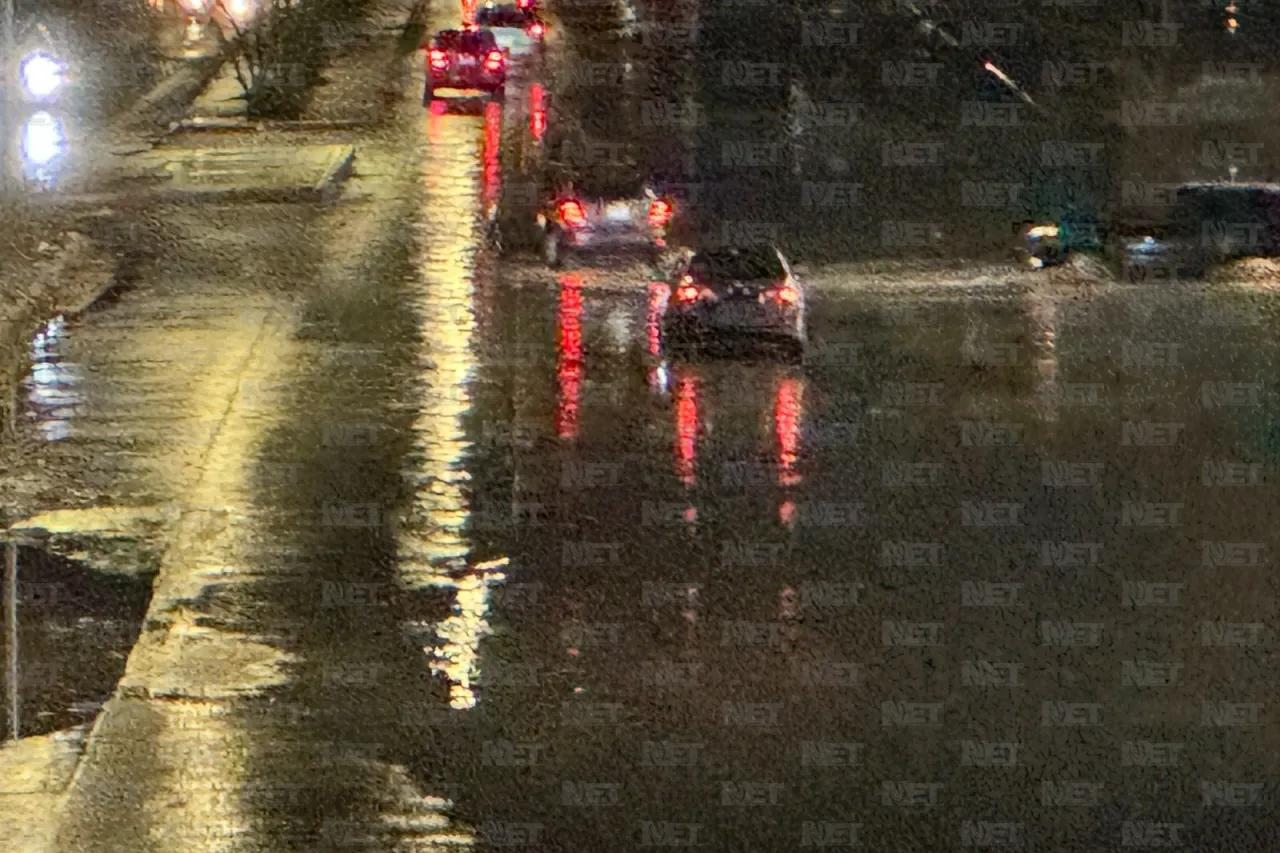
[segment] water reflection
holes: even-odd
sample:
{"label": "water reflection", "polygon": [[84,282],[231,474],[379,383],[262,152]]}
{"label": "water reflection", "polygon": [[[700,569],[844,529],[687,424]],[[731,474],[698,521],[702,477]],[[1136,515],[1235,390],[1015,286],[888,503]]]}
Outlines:
{"label": "water reflection", "polygon": [[795,377],[783,377],[777,382],[774,401],[773,418],[777,442],[778,485],[785,487],[797,486],[802,480],[797,468],[799,460],[802,406],[804,383],[802,379]]}
{"label": "water reflection", "polygon": [[70,433],[70,420],[76,412],[76,407],[84,401],[78,387],[82,378],[79,366],[62,360],[60,350],[65,337],[65,320],[60,316],[46,324],[34,339],[31,352],[32,368],[23,385],[27,389],[28,417],[32,419],[45,440],[52,442],[67,438]]}
{"label": "water reflection", "polygon": [[693,487],[696,483],[696,466],[699,425],[698,395],[699,391],[696,374],[685,367],[677,372],[675,399],[675,417],[676,427],[675,446],[676,474],[687,487]]}
{"label": "water reflection", "polygon": [[559,386],[558,403],[555,428],[559,437],[564,440],[573,440],[577,435],[582,385],[585,369],[583,357],[582,320],[583,308],[582,281],[577,274],[567,274],[561,277],[559,292],[557,378]]}
{"label": "water reflection", "polygon": [[530,133],[535,141],[541,142],[547,128],[547,116],[545,104],[545,94],[542,84],[534,82],[529,86],[530,108]]}
{"label": "water reflection", "polygon": [[472,447],[462,422],[473,406],[471,386],[476,370],[476,252],[482,227],[475,203],[489,192],[489,180],[497,180],[496,156],[501,114],[486,110],[482,135],[474,119],[439,114],[434,107],[428,117],[429,156],[423,158],[422,179],[425,191],[417,228],[422,280],[414,301],[419,324],[423,383],[419,414],[413,426],[415,470],[410,473],[417,486],[411,518],[398,535],[400,576],[410,588],[443,587],[454,591],[451,616],[434,626],[434,643],[425,649],[432,670],[450,682],[450,706],[459,711],[475,707],[480,643],[490,630],[487,618],[491,586],[504,580],[505,559],[468,568],[471,550],[467,534],[471,513],[466,466]]}
{"label": "water reflection", "polygon": [[48,185],[54,180],[58,160],[65,153],[67,146],[66,136],[62,121],[57,117],[42,110],[30,116],[23,125],[21,133],[21,148],[24,170],[29,180],[41,185]]}
{"label": "water reflection", "polygon": [[506,558],[481,564],[452,579],[439,578],[436,585],[449,586],[454,590],[456,596],[451,615],[436,626],[438,642],[430,651],[432,672],[446,676],[450,683],[450,707],[456,710],[467,710],[475,707],[478,700],[476,691],[480,676],[480,642],[492,632],[488,618],[492,586],[505,582],[506,576],[502,571],[508,564]]}

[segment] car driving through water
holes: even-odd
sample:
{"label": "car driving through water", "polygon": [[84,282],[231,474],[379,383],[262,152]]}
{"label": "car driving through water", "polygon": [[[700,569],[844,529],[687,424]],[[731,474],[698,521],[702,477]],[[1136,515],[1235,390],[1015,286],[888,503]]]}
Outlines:
{"label": "car driving through water", "polygon": [[671,280],[662,321],[662,333],[665,345],[679,347],[691,345],[707,348],[736,343],[778,345],[791,357],[802,357],[807,339],[805,290],[799,273],[776,247],[768,245],[741,247],[724,247],[686,252]]}

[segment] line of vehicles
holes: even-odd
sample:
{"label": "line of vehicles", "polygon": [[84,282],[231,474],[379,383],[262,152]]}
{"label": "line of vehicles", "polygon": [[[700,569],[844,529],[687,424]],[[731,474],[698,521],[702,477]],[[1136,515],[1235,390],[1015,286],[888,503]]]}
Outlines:
{"label": "line of vehicles", "polygon": [[[720,245],[689,249],[672,246],[673,237],[692,235],[691,216],[674,185],[665,187],[638,168],[621,167],[601,181],[599,174],[579,174],[560,180],[536,208],[533,225],[541,258],[555,272],[584,266],[599,270],[634,270],[637,263],[645,268],[645,280],[663,280],[662,335],[665,348],[715,350],[763,343],[794,359],[802,356],[807,336],[804,268],[795,266],[773,245]],[[463,99],[504,103],[512,56],[543,54],[547,27],[534,0],[489,2],[464,16],[464,26],[437,32],[427,45],[424,107],[442,100]]]}

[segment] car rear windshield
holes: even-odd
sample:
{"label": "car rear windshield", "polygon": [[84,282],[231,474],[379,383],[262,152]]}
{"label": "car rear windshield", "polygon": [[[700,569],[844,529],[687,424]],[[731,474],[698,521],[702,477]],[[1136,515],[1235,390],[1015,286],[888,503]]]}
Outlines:
{"label": "car rear windshield", "polygon": [[478,54],[493,48],[497,44],[492,34],[484,31],[474,32],[464,32],[453,30],[439,33],[435,40],[438,47],[445,50],[454,50],[464,53]]}
{"label": "car rear windshield", "polygon": [[522,26],[528,18],[527,14],[517,6],[510,5],[506,6],[485,7],[476,13],[476,22],[483,26]]}
{"label": "car rear windshield", "polygon": [[783,275],[783,268],[776,252],[768,247],[711,251],[698,253],[691,262],[691,273],[702,281],[713,282],[773,280]]}

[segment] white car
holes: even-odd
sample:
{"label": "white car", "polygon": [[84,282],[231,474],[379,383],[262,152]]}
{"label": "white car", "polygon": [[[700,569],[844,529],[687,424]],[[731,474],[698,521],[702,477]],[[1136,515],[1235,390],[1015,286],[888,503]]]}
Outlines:
{"label": "white car", "polygon": [[543,49],[547,27],[534,10],[532,0],[518,0],[514,3],[487,3],[476,10],[475,20],[476,24],[492,32],[499,47],[509,55],[515,56],[533,53]]}

